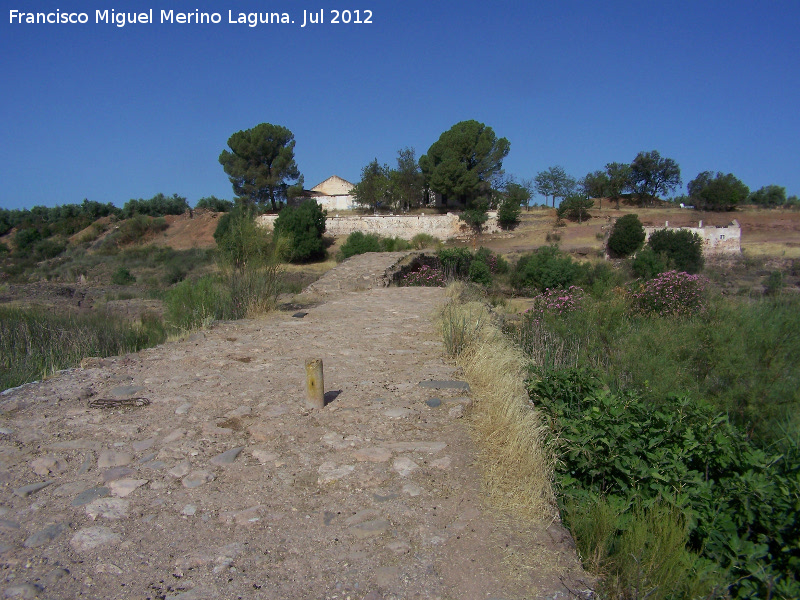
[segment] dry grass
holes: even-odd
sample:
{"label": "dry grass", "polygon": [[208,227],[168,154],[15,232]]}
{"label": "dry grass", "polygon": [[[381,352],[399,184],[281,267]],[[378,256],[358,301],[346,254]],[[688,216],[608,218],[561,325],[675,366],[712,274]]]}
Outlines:
{"label": "dry grass", "polygon": [[556,513],[552,483],[555,460],[549,432],[540,415],[530,402],[524,385],[526,361],[522,353],[511,344],[488,318],[478,316],[479,310],[474,302],[463,304],[452,298],[441,312],[442,332],[466,322],[471,327],[455,360],[463,369],[475,400],[470,416],[472,430],[481,450],[482,468],[491,498],[502,508],[524,513],[536,519],[552,519]]}

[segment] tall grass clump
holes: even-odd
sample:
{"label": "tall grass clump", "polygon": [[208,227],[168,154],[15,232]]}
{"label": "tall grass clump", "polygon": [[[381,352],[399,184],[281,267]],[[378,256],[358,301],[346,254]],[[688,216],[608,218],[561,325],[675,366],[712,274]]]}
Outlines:
{"label": "tall grass clump", "polygon": [[184,280],[167,291],[165,295],[165,311],[167,324],[176,329],[187,331],[207,327],[216,320],[232,318],[234,313],[231,292],[224,278],[216,275],[206,275],[195,281]]}
{"label": "tall grass clump", "polygon": [[143,315],[139,323],[133,323],[110,315],[96,314],[52,314],[37,310],[10,308],[0,308],[0,388],[4,389],[45,377],[61,369],[77,366],[83,358],[91,356],[112,356],[133,352],[162,343],[167,339],[164,326],[157,317]]}
{"label": "tall grass clump", "polygon": [[464,304],[452,299],[443,309],[440,318],[441,328],[446,350],[464,370],[475,400],[471,415],[472,429],[480,444],[484,472],[490,493],[499,506],[509,508],[513,507],[537,518],[553,517],[554,499],[551,485],[554,461],[548,442],[548,433],[538,411],[530,406],[524,385],[525,358],[514,346],[504,339],[497,328],[489,322],[489,317],[484,305],[474,302]]}

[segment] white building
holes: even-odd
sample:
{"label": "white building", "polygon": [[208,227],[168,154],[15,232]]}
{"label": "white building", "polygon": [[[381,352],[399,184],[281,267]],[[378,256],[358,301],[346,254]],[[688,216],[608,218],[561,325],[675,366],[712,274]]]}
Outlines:
{"label": "white building", "polygon": [[303,197],[313,199],[324,209],[329,211],[340,210],[347,210],[356,208],[355,201],[351,193],[355,185],[348,181],[335,175],[333,175],[317,185],[310,190],[304,192]]}

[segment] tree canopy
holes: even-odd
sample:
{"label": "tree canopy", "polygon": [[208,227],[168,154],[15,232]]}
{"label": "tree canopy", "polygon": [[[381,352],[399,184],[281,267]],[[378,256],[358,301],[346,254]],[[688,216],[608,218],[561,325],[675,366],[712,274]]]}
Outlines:
{"label": "tree canopy", "polygon": [[284,127],[266,123],[262,123],[252,128],[234,133],[227,141],[230,151],[224,149],[218,159],[228,176],[238,200],[246,205],[263,207],[269,202],[273,211],[291,197],[302,192],[303,180],[294,158],[295,141],[292,132]]}
{"label": "tree canopy", "polygon": [[576,180],[566,173],[565,169],[560,166],[551,166],[547,170],[539,172],[534,179],[535,188],[538,193],[546,198],[552,197],[553,208],[555,207],[555,198],[566,198],[574,193],[577,185]]}
{"label": "tree canopy", "polygon": [[703,171],[687,185],[689,196],[696,208],[701,210],[720,211],[733,210],[736,205],[745,201],[750,193],[748,187],[731,173],[725,174],[718,172],[714,175],[711,171]]}
{"label": "tree canopy", "polygon": [[498,138],[492,128],[473,120],[459,122],[441,135],[438,141],[429,148],[428,153],[420,157],[419,163],[427,186],[433,191],[441,194],[445,205],[452,200],[468,206],[480,198],[490,199],[491,192],[491,181],[502,172],[502,162],[510,150],[510,142],[505,138]]}
{"label": "tree canopy", "polygon": [[168,215],[175,215],[182,214],[190,209],[186,198],[174,193],[171,197],[166,197],[162,192],[147,200],[141,199],[132,199],[125,203],[122,210],[122,217],[129,218],[136,214],[157,217]]}
{"label": "tree canopy", "polygon": [[753,192],[749,197],[749,202],[760,206],[773,207],[782,206],[787,202],[786,191],[784,187],[776,185],[767,185]]}
{"label": "tree canopy", "polygon": [[390,170],[388,164],[381,165],[376,157],[361,170],[361,180],[356,184],[351,193],[356,203],[363,207],[376,211],[383,206],[391,203],[391,189]]}
{"label": "tree canopy", "polygon": [[392,192],[392,203],[394,208],[407,210],[421,206],[423,197],[424,183],[423,176],[419,167],[414,148],[407,147],[398,151],[397,162],[397,169],[390,171],[390,177]]}
{"label": "tree canopy", "polygon": [[641,202],[656,200],[659,195],[665,195],[682,184],[680,169],[678,165],[673,159],[662,157],[656,149],[650,152],[640,152],[630,166],[630,185],[639,196]]}

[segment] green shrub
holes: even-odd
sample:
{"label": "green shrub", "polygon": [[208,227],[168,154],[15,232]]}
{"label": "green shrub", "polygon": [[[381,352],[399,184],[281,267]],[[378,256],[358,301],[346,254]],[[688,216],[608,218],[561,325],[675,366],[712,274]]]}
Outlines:
{"label": "green shrub", "polygon": [[366,234],[360,231],[356,231],[348,235],[346,242],[341,247],[337,256],[338,261],[344,260],[352,256],[369,252],[379,252],[382,250],[381,241],[378,235],[372,234]]}
{"label": "green shrub", "polygon": [[704,263],[703,256],[703,240],[698,234],[684,229],[660,229],[651,234],[647,244],[656,254],[664,254],[668,260],[670,268],[692,274],[698,273],[702,268]]}
{"label": "green shrub", "polygon": [[136,279],[130,272],[127,268],[120,266],[112,275],[111,280],[113,284],[120,285],[128,285],[136,282]]}
{"label": "green shrub", "polygon": [[0,242],[0,255],[8,254],[10,251],[9,247],[4,243]]}
{"label": "green shrub", "polygon": [[499,204],[497,212],[497,220],[502,229],[512,229],[519,223],[521,211],[519,198],[514,197],[507,197]]}
{"label": "green shrub", "polygon": [[168,228],[166,220],[162,217],[154,218],[139,214],[135,214],[131,217],[121,222],[116,231],[104,238],[101,247],[106,250],[116,249],[120,246],[140,242],[147,238]]}
{"label": "green shrub", "polygon": [[439,249],[442,243],[439,239],[429,234],[421,233],[416,235],[412,238],[411,243],[412,247],[418,250],[430,248]]}
{"label": "green shrub", "polygon": [[443,271],[448,279],[461,278],[466,278],[469,273],[469,267],[472,261],[472,255],[468,248],[460,247],[455,248],[445,248],[438,251],[437,255]]}
{"label": "green shrub", "polygon": [[594,206],[594,200],[580,196],[570,196],[563,200],[556,210],[557,218],[560,219],[566,218],[573,221],[582,222],[592,218],[588,211]]}
{"label": "green shrub", "polygon": [[549,415],[551,426],[562,450],[557,476],[563,513],[574,531],[583,557],[595,557],[606,577],[602,586],[610,597],[629,597],[645,588],[659,594],[668,589],[673,598],[688,598],[726,592],[736,598],[797,597],[800,592],[796,566],[800,560],[800,529],[795,519],[797,495],[800,490],[800,434],[796,429],[785,434],[767,452],[746,439],[723,415],[716,414],[708,404],[680,396],[669,396],[657,404],[631,393],[613,394],[600,388],[597,377],[588,370],[538,371],[528,384],[532,401]]}
{"label": "green shrub", "polygon": [[18,230],[14,235],[14,242],[16,253],[22,256],[27,256],[31,254],[34,245],[44,237],[39,230],[35,228],[24,228]]}
{"label": "green shrub", "polygon": [[642,247],[646,237],[644,229],[636,214],[627,214],[617,219],[609,236],[607,244],[607,250],[612,257],[623,258],[633,254]]}
{"label": "green shrub", "polygon": [[419,270],[407,273],[400,282],[400,286],[438,287],[445,287],[447,283],[447,278],[442,270],[428,265],[422,265]]}
{"label": "green shrub", "polygon": [[217,256],[223,266],[239,270],[249,267],[256,267],[269,263],[274,257],[273,237],[263,228],[256,223],[254,212],[238,207],[222,216],[214,234],[217,245]]}
{"label": "green shrub", "polygon": [[676,271],[670,271],[644,282],[634,282],[630,288],[631,306],[633,310],[645,315],[654,314],[661,316],[671,316],[675,317],[693,315],[703,312],[706,306],[706,301],[704,291],[704,281],[700,276]]}
{"label": "green shrub", "polygon": [[635,276],[645,279],[651,279],[664,272],[669,269],[669,262],[665,254],[658,254],[649,245],[637,252],[631,263],[631,269]]}
{"label": "green shrub", "polygon": [[290,240],[290,260],[300,262],[318,259],[325,257],[325,249],[322,237],[325,231],[325,221],[326,213],[314,200],[305,200],[297,207],[287,206],[283,208],[275,222],[274,228],[276,233],[286,235]]}
{"label": "green shrub", "polygon": [[234,207],[234,203],[229,200],[220,199],[213,196],[201,198],[195,205],[195,209],[205,209],[217,212],[230,212]]}
{"label": "green shrub", "polygon": [[470,281],[487,287],[492,285],[492,275],[489,266],[484,262],[476,260],[473,260],[469,267],[468,276]]}
{"label": "green shrub", "polygon": [[408,241],[399,237],[388,237],[384,238],[381,238],[381,250],[385,252],[396,252],[408,250],[412,248],[412,244]]}
{"label": "green shrub", "polygon": [[532,253],[522,256],[517,263],[511,277],[511,282],[514,287],[521,290],[526,289],[540,291],[551,289],[568,287],[578,281],[585,271],[584,267],[559,251],[556,246],[546,246],[538,249]]}
{"label": "green shrub", "polygon": [[37,241],[33,247],[33,255],[36,260],[45,260],[54,258],[63,253],[66,249],[66,244],[52,239],[44,239],[44,240]]}
{"label": "green shrub", "polygon": [[508,262],[501,256],[492,252],[489,248],[481,247],[476,252],[473,259],[475,261],[485,263],[489,269],[491,274],[506,274],[509,270]]}
{"label": "green shrub", "polygon": [[152,198],[147,200],[141,199],[132,199],[125,203],[122,210],[123,217],[128,218],[138,215],[145,215],[153,217],[162,217],[166,215],[179,215],[189,210],[189,206],[186,198],[175,194],[171,197],[167,197],[162,193],[158,193]]}

